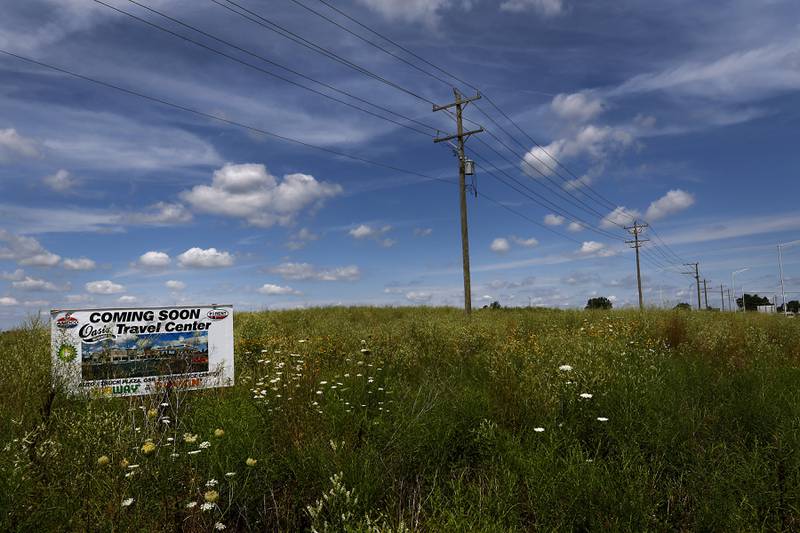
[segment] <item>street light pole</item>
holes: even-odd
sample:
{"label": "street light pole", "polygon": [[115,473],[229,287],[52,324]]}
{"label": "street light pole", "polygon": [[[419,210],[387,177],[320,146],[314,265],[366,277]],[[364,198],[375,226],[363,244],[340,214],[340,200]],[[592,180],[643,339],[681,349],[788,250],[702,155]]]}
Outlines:
{"label": "street light pole", "polygon": [[782,298],[783,312],[786,316],[786,299],[785,295],[783,274],[782,261],[782,244],[777,244],[778,254],[779,271],[780,279],[780,283]]}

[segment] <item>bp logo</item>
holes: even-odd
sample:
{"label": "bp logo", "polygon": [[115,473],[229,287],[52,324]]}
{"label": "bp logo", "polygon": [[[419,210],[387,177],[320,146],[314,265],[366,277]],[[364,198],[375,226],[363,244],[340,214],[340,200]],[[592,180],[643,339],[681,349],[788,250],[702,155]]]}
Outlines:
{"label": "bp logo", "polygon": [[74,346],[67,344],[62,344],[59,349],[57,355],[60,360],[66,363],[68,363],[72,361],[76,358],[77,354],[76,348]]}

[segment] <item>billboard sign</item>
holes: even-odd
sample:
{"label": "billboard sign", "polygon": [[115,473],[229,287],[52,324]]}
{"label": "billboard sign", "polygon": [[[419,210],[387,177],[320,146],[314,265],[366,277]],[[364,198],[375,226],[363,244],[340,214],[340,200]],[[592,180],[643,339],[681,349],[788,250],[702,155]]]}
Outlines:
{"label": "billboard sign", "polygon": [[65,385],[69,392],[99,397],[146,395],[171,388],[198,389],[233,385],[234,375],[233,342],[233,307],[229,305],[191,306],[56,310],[51,311],[51,336],[53,377]]}

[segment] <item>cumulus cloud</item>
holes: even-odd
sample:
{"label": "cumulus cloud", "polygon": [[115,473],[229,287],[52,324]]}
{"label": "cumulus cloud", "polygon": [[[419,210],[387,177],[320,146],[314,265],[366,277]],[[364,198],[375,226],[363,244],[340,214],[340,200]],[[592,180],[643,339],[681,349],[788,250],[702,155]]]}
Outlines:
{"label": "cumulus cloud", "polygon": [[309,242],[318,240],[319,236],[306,228],[302,228],[297,232],[291,235],[289,242],[285,245],[292,250],[298,250],[304,248]]}
{"label": "cumulus cloud", "polygon": [[0,297],[0,306],[11,306],[18,305],[19,303],[16,299],[12,297],[4,296],[5,297]]}
{"label": "cumulus cloud", "polygon": [[0,129],[0,161],[8,161],[20,157],[38,157],[40,153],[36,143],[32,139],[24,137],[17,132],[14,128],[9,128],[5,129]]}
{"label": "cumulus cloud", "polygon": [[123,285],[115,283],[109,280],[99,280],[86,283],[85,286],[86,291],[92,294],[104,294],[104,295],[120,293],[125,291],[125,287]]}
{"label": "cumulus cloud", "polygon": [[496,253],[504,254],[510,251],[511,247],[510,243],[508,239],[502,237],[498,237],[493,240],[490,246],[490,250]]}
{"label": "cumulus cloud", "polygon": [[510,238],[516,245],[521,246],[527,248],[531,248],[536,246],[540,243],[538,240],[532,237],[526,238],[515,236],[511,236]]}
{"label": "cumulus cloud", "polygon": [[568,231],[573,232],[578,232],[582,230],[583,229],[583,225],[578,222],[571,222],[567,227]]}
{"label": "cumulus cloud", "polygon": [[13,281],[18,281],[24,279],[25,275],[23,269],[18,269],[12,272],[0,272],[0,280]]}
{"label": "cumulus cloud", "polygon": [[81,258],[65,258],[62,263],[62,265],[65,269],[72,270],[77,270],[82,271],[95,269],[96,265],[95,261],[88,258],[83,257]]}
{"label": "cumulus cloud", "polygon": [[580,92],[571,94],[560,94],[554,97],[551,103],[551,108],[557,115],[568,120],[578,122],[585,122],[591,120],[603,112],[605,108],[604,102],[599,98],[585,92]]}
{"label": "cumulus cloud", "polygon": [[429,26],[433,26],[438,23],[441,11],[449,7],[453,4],[453,0],[405,0],[401,1],[393,0],[357,0],[363,5],[380,14],[388,20],[406,22],[418,22],[423,23]]}
{"label": "cumulus cloud", "polygon": [[565,223],[565,217],[559,215],[553,214],[547,214],[544,218],[544,223],[549,226],[559,226]]}
{"label": "cumulus cloud", "polygon": [[214,172],[211,185],[199,185],[181,194],[181,198],[192,206],[197,211],[243,219],[253,226],[270,227],[276,224],[287,225],[291,223],[299,212],[305,209],[322,205],[325,199],[340,195],[343,188],[337,184],[317,181],[312,175],[297,173],[283,176],[282,181],[269,173],[263,164],[228,164]]}
{"label": "cumulus cloud", "polygon": [[432,294],[430,292],[420,291],[410,291],[405,294],[405,298],[410,301],[416,303],[425,303],[429,302],[432,298]]}
{"label": "cumulus cloud", "polygon": [[592,254],[597,253],[605,249],[606,245],[602,243],[594,241],[584,241],[578,253],[585,254]]}
{"label": "cumulus cloud", "polygon": [[657,220],[686,209],[694,204],[695,200],[693,195],[685,191],[678,189],[669,191],[662,197],[650,204],[645,214],[645,218],[649,221]]}
{"label": "cumulus cloud", "polygon": [[214,268],[227,267],[233,265],[234,259],[232,255],[226,251],[219,251],[215,248],[202,249],[198,247],[194,247],[187,250],[178,256],[178,264],[183,267],[190,268]]}
{"label": "cumulus cloud", "polygon": [[17,261],[19,265],[38,266],[54,266],[61,260],[60,256],[52,253],[47,250],[35,239],[31,237],[16,235],[4,229],[0,229],[0,260],[10,260]]}
{"label": "cumulus cloud", "polygon": [[384,247],[390,247],[396,243],[396,240],[385,238],[383,236],[393,228],[391,226],[387,225],[380,227],[375,227],[365,224],[361,224],[354,228],[350,229],[348,233],[354,238],[359,240],[366,239],[371,239],[376,241]]}
{"label": "cumulus cloud", "polygon": [[572,158],[582,156],[588,156],[597,163],[604,161],[610,154],[623,151],[634,144],[635,139],[631,133],[624,129],[617,127],[586,125],[580,129],[573,138],[556,140],[544,147],[536,146],[526,153],[521,164],[522,170],[534,177],[542,174],[548,176],[553,174],[557,164],[555,160],[563,161]]}
{"label": "cumulus cloud", "polygon": [[301,292],[292,288],[288,286],[281,286],[274,284],[265,284],[256,290],[260,293],[267,295],[298,295],[302,294]]}
{"label": "cumulus cloud", "polygon": [[55,173],[44,177],[43,182],[51,189],[58,192],[64,192],[76,186],[78,182],[66,169],[60,169]]}
{"label": "cumulus cloud", "polygon": [[304,263],[284,262],[270,269],[269,272],[279,275],[288,280],[339,281],[355,281],[360,279],[361,273],[357,265],[352,265],[330,268],[320,268],[308,263]]}
{"label": "cumulus cloud", "polygon": [[167,266],[170,264],[171,260],[170,256],[166,253],[158,251],[148,251],[140,256],[137,262],[137,264],[143,267],[154,268],[162,268]]}
{"label": "cumulus cloud", "polygon": [[171,290],[176,291],[181,291],[185,289],[187,285],[183,282],[178,280],[169,280],[165,282],[165,287]]}
{"label": "cumulus cloud", "polygon": [[120,217],[122,223],[141,225],[166,226],[185,223],[191,221],[193,217],[189,211],[184,205],[179,203],[159,202],[149,206],[140,212],[127,214]]}
{"label": "cumulus cloud", "polygon": [[602,219],[600,224],[602,228],[608,229],[622,226],[629,225],[636,219],[641,217],[641,213],[637,210],[633,209],[628,209],[623,206],[619,206]]}
{"label": "cumulus cloud", "polygon": [[42,279],[38,279],[27,276],[19,281],[12,282],[12,287],[18,290],[29,291],[59,291],[60,289],[53,283]]}
{"label": "cumulus cloud", "polygon": [[134,303],[138,301],[138,299],[134,296],[128,295],[124,295],[118,298],[118,303]]}
{"label": "cumulus cloud", "polygon": [[503,11],[518,13],[532,10],[545,17],[553,17],[561,14],[565,11],[563,0],[506,0],[501,3],[500,8]]}

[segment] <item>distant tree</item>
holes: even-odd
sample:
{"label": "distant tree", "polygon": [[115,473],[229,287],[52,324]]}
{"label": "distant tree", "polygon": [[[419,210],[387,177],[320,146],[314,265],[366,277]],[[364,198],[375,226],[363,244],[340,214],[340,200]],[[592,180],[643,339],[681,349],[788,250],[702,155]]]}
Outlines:
{"label": "distant tree", "polygon": [[[800,311],[800,301],[793,300],[786,303],[786,307],[788,312],[799,313]],[[777,308],[777,312],[783,312],[783,307],[782,305]]]}
{"label": "distant tree", "polygon": [[[759,305],[768,305],[771,303],[767,297],[761,297],[756,294],[753,295],[749,294],[744,294],[745,310],[755,311]],[[742,297],[736,299],[737,306],[741,309],[742,307]]]}
{"label": "distant tree", "polygon": [[609,299],[605,297],[597,297],[588,299],[585,309],[590,310],[599,309],[604,310],[608,310],[612,309],[613,305]]}
{"label": "distant tree", "polygon": [[494,301],[489,305],[489,309],[500,309],[502,308],[501,303],[500,305],[498,301]]}
{"label": "distant tree", "polygon": [[676,310],[687,310],[687,311],[692,309],[692,307],[689,303],[683,302],[677,304],[674,308]]}

